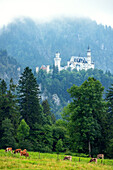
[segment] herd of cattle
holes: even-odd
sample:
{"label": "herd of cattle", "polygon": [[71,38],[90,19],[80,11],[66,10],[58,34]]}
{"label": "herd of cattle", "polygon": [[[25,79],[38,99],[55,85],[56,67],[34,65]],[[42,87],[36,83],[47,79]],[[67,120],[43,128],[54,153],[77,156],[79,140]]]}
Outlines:
{"label": "herd of cattle", "polygon": [[[26,149],[23,150],[23,151],[20,149],[16,149],[14,152],[14,154],[19,153],[20,153],[20,157],[21,156],[29,157],[29,154],[28,154]],[[9,152],[9,150],[12,154],[13,152],[13,151],[12,148],[7,148],[6,147],[5,152]]]}
{"label": "herd of cattle", "polygon": [[[100,158],[104,159],[104,154],[99,154],[98,153],[97,158],[90,158],[92,159],[88,162],[91,163],[89,162],[93,162],[97,163],[97,159],[101,159]],[[70,160],[71,161],[72,160],[72,156],[65,156],[63,160]]]}
{"label": "herd of cattle", "polygon": [[[16,149],[14,152],[14,154],[19,153],[20,153],[20,157],[21,156],[29,157],[29,154],[28,154],[26,149],[23,150],[23,151],[20,149]],[[93,162],[97,163],[97,159],[101,158],[104,159],[104,154],[99,154],[98,153],[97,158],[90,158],[92,159],[88,162],[91,163],[89,162]],[[72,156],[65,156],[63,160],[68,160],[72,161]],[[12,154],[13,152],[13,151],[12,148],[7,148],[6,147],[5,152],[9,152],[9,150]]]}

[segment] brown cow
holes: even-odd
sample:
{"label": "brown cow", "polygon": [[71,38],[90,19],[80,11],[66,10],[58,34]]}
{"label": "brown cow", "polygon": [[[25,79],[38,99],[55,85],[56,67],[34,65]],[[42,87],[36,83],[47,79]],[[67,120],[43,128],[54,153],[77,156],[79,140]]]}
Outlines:
{"label": "brown cow", "polygon": [[9,152],[9,150],[12,154],[12,148],[7,148],[6,147],[5,152]]}
{"label": "brown cow", "polygon": [[89,162],[93,162],[97,163],[97,158],[90,158],[92,159],[88,162],[91,163]]}
{"label": "brown cow", "polygon": [[16,149],[14,152],[14,154],[22,152],[21,151],[21,149]]}
{"label": "brown cow", "polygon": [[26,148],[25,150],[24,148],[23,152],[27,152]]}
{"label": "brown cow", "polygon": [[65,156],[63,160],[68,160],[72,161],[72,156]]}
{"label": "brown cow", "polygon": [[97,159],[101,158],[104,159],[104,154],[98,154],[97,157]]}
{"label": "brown cow", "polygon": [[29,157],[29,154],[27,152],[21,151],[20,153],[20,157],[21,156]]}

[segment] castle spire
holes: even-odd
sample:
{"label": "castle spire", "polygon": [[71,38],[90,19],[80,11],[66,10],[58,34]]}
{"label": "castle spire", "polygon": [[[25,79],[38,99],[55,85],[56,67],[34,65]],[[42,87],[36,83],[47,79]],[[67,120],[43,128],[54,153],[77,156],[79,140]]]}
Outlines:
{"label": "castle spire", "polygon": [[54,58],[55,66],[56,67],[57,65],[59,72],[60,70],[60,61],[61,63],[60,53],[58,52],[56,52],[56,57]]}
{"label": "castle spire", "polygon": [[91,51],[89,46],[88,44],[88,48],[87,51]]}
{"label": "castle spire", "polygon": [[87,60],[88,64],[91,64],[91,51],[89,47],[89,46],[88,44],[87,55]]}

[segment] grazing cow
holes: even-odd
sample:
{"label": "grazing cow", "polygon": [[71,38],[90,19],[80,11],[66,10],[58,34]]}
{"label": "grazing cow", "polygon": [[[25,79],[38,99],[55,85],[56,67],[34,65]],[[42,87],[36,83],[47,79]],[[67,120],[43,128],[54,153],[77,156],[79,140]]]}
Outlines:
{"label": "grazing cow", "polygon": [[24,148],[23,152],[27,152],[26,148],[25,150]]}
{"label": "grazing cow", "polygon": [[72,156],[65,156],[63,160],[68,160],[72,161]]}
{"label": "grazing cow", "polygon": [[97,163],[97,158],[90,158],[92,159],[88,162],[91,163],[89,162],[93,162]]}
{"label": "grazing cow", "polygon": [[12,154],[12,148],[7,148],[6,147],[5,152],[9,152],[9,150]]}
{"label": "grazing cow", "polygon": [[21,151],[21,149],[16,149],[14,152],[14,154],[22,152]]}
{"label": "grazing cow", "polygon": [[21,156],[29,157],[29,154],[27,152],[21,151],[20,153],[20,157]]}
{"label": "grazing cow", "polygon": [[104,159],[104,154],[98,154],[97,157],[97,159],[101,158]]}

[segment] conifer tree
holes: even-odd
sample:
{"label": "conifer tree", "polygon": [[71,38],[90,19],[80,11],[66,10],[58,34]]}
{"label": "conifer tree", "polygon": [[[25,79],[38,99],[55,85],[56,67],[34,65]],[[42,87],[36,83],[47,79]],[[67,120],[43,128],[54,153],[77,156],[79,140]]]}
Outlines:
{"label": "conifer tree", "polygon": [[42,102],[43,110],[44,115],[46,119],[46,123],[49,124],[51,124],[55,122],[55,118],[54,114],[51,113],[50,106],[47,99]]}
{"label": "conifer tree", "polygon": [[10,122],[14,125],[14,129],[17,130],[20,117],[19,109],[17,97],[16,92],[16,86],[13,82],[13,78],[12,80],[11,78],[9,86],[9,90],[7,91],[8,101],[9,105],[8,103],[10,110],[9,108],[8,118],[12,121]]}
{"label": "conifer tree", "polygon": [[43,124],[43,119],[42,106],[41,108],[40,104],[39,87],[37,83],[36,79],[33,74],[31,69],[28,67],[26,67],[20,78],[18,85],[18,94],[19,100],[20,110],[22,117],[25,121],[30,127],[31,130],[34,127],[35,123],[42,124]]}
{"label": "conifer tree", "polygon": [[10,80],[9,88],[7,91],[7,86],[5,81],[3,80],[1,80],[0,85],[0,126],[1,128],[1,124],[3,120],[7,118],[11,120],[11,122],[13,125],[13,127],[15,131],[15,135],[16,135],[16,131],[18,126],[19,118],[20,117],[19,112],[17,97],[15,94],[15,90],[16,86],[13,83],[13,79]]}
{"label": "conifer tree", "polygon": [[2,127],[1,125],[2,129],[2,133],[3,131],[1,139],[1,144],[2,148],[10,147],[14,147],[12,148],[15,149],[17,145],[14,135],[14,129],[13,124],[12,124],[10,119],[7,118],[3,120],[2,123]]}
{"label": "conifer tree", "polygon": [[108,155],[107,156],[109,155],[109,157],[112,157],[113,153],[112,155],[111,153],[113,149],[112,150],[113,142],[113,85],[112,83],[108,90],[106,94],[106,99],[108,102],[108,109],[109,107],[108,112],[108,121],[107,119],[108,123],[108,134],[107,138],[108,140],[107,147],[107,151]]}

